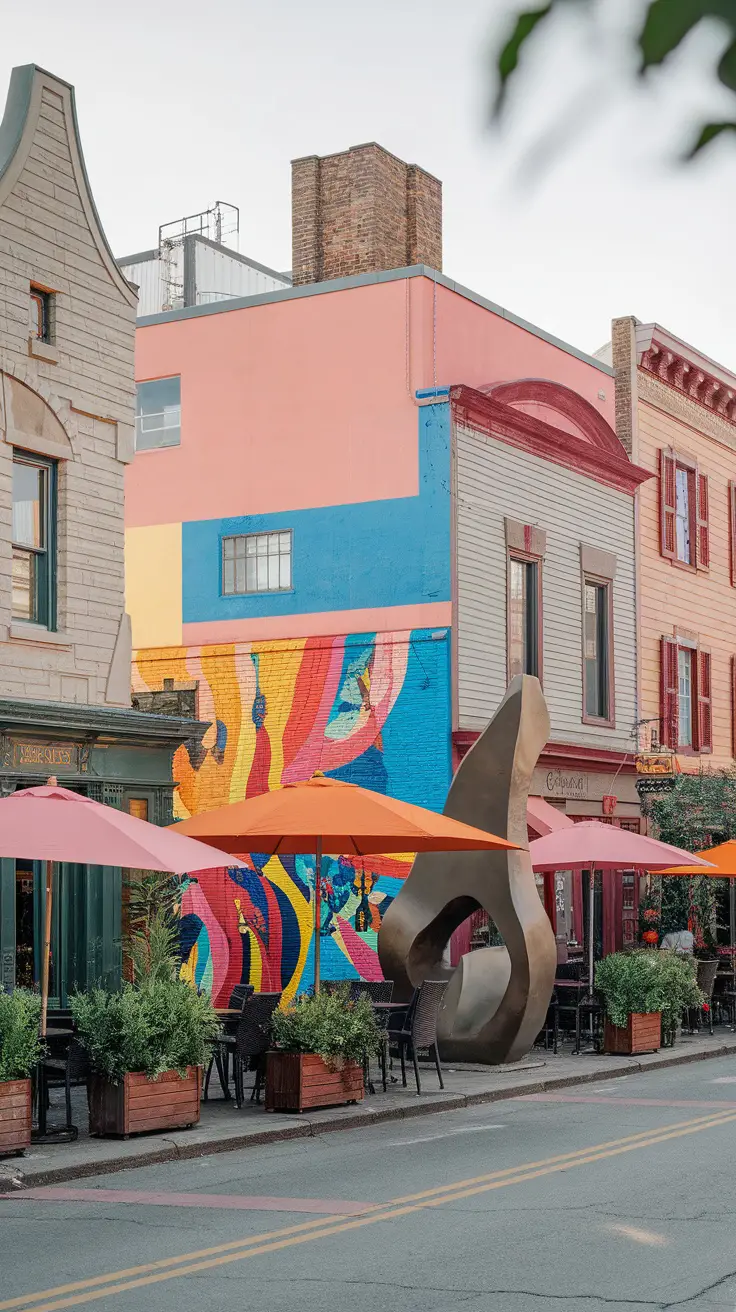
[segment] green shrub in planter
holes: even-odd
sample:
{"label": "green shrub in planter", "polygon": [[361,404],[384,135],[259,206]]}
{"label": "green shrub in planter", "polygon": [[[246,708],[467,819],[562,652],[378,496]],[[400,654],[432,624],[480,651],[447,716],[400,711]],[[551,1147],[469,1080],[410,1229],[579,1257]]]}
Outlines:
{"label": "green shrub in planter", "polygon": [[71,1000],[71,1010],[79,1032],[79,1037],[89,1056],[93,1069],[119,1083],[125,1074],[140,1072],[152,1079],[165,1072],[175,1070],[183,1075],[187,1067],[205,1065],[210,1055],[209,1043],[219,1033],[220,1025],[209,998],[198,994],[184,981],[154,978],[139,987],[127,985],[119,993],[109,993],[101,989],[75,995]]}
{"label": "green shrub in planter", "polygon": [[370,1001],[365,995],[351,1001],[349,987],[344,987],[334,992],[323,992],[316,996],[303,995],[299,997],[286,1009],[277,1009],[273,1016],[273,1031],[277,1047],[288,1052],[318,1054],[330,1069],[337,1069],[349,1061],[360,1063],[380,1050],[382,1039]]}
{"label": "green shrub in planter", "polygon": [[39,1036],[41,1001],[40,996],[26,989],[18,988],[12,993],[6,993],[0,987],[0,1083],[29,1078],[43,1051],[43,1045]]}
{"label": "green shrub in planter", "polygon": [[671,1029],[676,1025],[684,1008],[701,1005],[702,996],[695,981],[695,965],[693,961],[669,951],[644,950],[611,954],[598,963],[595,974],[595,986],[603,996],[609,1021],[616,1027],[625,1028],[631,1014],[661,1013],[663,1029]]}

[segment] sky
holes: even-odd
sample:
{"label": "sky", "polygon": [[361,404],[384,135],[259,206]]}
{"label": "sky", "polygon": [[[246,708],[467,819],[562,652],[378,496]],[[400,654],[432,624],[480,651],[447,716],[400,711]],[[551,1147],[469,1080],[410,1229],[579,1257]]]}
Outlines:
{"label": "sky", "polygon": [[305,154],[327,154],[372,139],[443,180],[445,274],[585,351],[595,351],[610,338],[610,318],[627,314],[659,323],[735,372],[733,224],[736,196],[736,135],[717,144],[696,163],[682,167],[677,158],[703,116],[726,117],[734,108],[710,72],[724,46],[724,32],[715,24],[700,28],[676,57],[642,87],[634,83],[628,35],[645,0],[593,0],[590,21],[586,5],[569,5],[531,47],[500,131],[489,127],[493,49],[522,0],[229,0],[125,0],[34,0],[34,5],[5,5],[0,50],[0,98],[14,65],[35,62],[74,84],[87,169],[108,239],[118,257],[156,246],[159,225],[225,200],[240,207],[240,251],[280,271],[291,267],[290,160]]}

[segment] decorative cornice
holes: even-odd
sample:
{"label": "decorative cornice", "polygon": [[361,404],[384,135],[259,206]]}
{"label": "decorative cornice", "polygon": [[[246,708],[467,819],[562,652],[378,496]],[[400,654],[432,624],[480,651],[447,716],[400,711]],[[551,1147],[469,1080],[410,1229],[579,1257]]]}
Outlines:
{"label": "decorative cornice", "polygon": [[69,704],[0,699],[0,731],[55,735],[102,737],[109,740],[146,745],[177,746],[191,739],[201,739],[209,726],[207,722],[152,714],[146,712]]}
{"label": "decorative cornice", "polygon": [[706,409],[684,393],[663,382],[653,374],[640,370],[638,374],[638,397],[640,402],[649,403],[673,418],[731,448],[736,448],[736,423],[728,420],[724,417]]}
{"label": "decorative cornice", "polygon": [[[651,472],[633,464],[613,434],[618,451],[595,437],[593,428],[588,437],[579,437],[534,417],[474,388],[461,384],[450,388],[450,397],[456,422],[580,473],[600,483],[632,495],[642,483],[653,476]],[[551,404],[549,393],[544,404]]]}
{"label": "decorative cornice", "polygon": [[[637,771],[633,754],[615,750],[548,742],[539,757],[538,766],[556,768],[568,768],[572,764],[595,771],[609,771],[613,768],[625,774],[633,774]],[[467,751],[481,734],[474,730],[455,730],[452,735],[453,745],[463,751]]]}
{"label": "decorative cornice", "polygon": [[639,367],[691,401],[724,421],[736,426],[736,377],[731,384],[725,371],[719,370],[720,377],[716,376],[716,366],[712,366],[713,372],[686,354],[684,350],[677,351],[674,339],[667,343],[653,335],[651,342],[641,355]]}

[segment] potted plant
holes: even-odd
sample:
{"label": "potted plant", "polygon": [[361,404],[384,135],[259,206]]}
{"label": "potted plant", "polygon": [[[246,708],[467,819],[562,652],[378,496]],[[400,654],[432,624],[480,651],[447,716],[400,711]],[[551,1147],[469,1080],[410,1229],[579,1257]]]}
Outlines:
{"label": "potted plant", "polygon": [[199,1120],[203,1064],[209,1059],[211,1042],[219,1033],[219,1023],[209,998],[200,995],[183,981],[159,977],[146,980],[139,986],[125,985],[120,992],[110,993],[100,990],[76,995],[71,1001],[72,1014],[92,1068],[88,1087],[90,1134],[127,1136],[153,1130],[190,1126]]}
{"label": "potted plant", "polygon": [[0,988],[0,1156],[22,1153],[30,1144],[32,1116],[31,1103],[31,1074],[43,1051],[39,1033],[41,1003],[39,995],[18,987],[11,995]]}
{"label": "potted plant", "polygon": [[697,964],[693,958],[671,951],[659,951],[658,956],[662,997],[662,1031],[663,1041],[671,1046],[674,1042],[684,1011],[698,1009],[704,1004],[704,998],[697,982]]}
{"label": "potted plant", "polygon": [[595,976],[596,987],[603,997],[606,1011],[604,1038],[604,1051],[609,1053],[628,1054],[657,1050],[661,1042],[661,1017],[663,1001],[660,953],[644,949],[629,952],[610,954],[597,965]]}
{"label": "potted plant", "polygon": [[334,992],[299,997],[288,1008],[276,1011],[272,1019],[276,1049],[267,1055],[265,1110],[300,1112],[304,1109],[360,1102],[364,1096],[364,1064],[371,1055],[379,1051],[382,1039],[370,1001],[366,996],[351,1001],[349,988],[345,987]]}

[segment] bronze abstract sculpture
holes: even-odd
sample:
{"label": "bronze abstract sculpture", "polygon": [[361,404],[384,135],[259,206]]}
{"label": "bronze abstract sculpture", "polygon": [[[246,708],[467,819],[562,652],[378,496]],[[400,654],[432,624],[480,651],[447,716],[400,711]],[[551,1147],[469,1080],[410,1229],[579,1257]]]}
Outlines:
{"label": "bronze abstract sculpture", "polygon": [[[498,1064],[518,1060],[528,1052],[545,1021],[556,970],[556,945],[550,922],[537,891],[528,850],[420,854],[383,921],[379,935],[379,957],[385,977],[394,980],[394,998],[404,1000],[426,979],[449,978],[437,1026],[441,1052],[446,1059]],[[444,812],[451,817],[485,829],[527,846],[526,807],[532,772],[549,735],[549,716],[539,681],[531,676],[515,677],[490,724],[464,757],[451,785]],[[488,911],[506,946],[481,948],[464,956],[452,972],[443,962],[443,955],[454,930],[479,907]]]}

